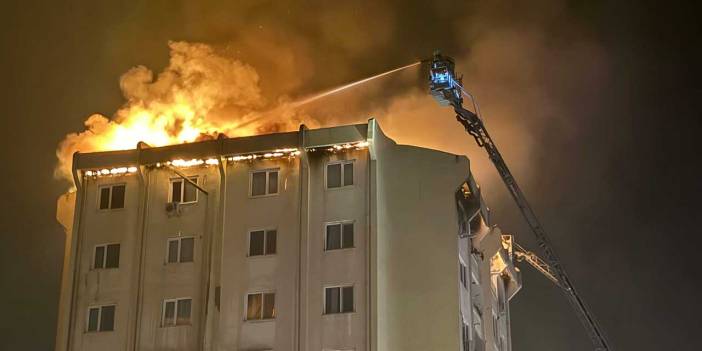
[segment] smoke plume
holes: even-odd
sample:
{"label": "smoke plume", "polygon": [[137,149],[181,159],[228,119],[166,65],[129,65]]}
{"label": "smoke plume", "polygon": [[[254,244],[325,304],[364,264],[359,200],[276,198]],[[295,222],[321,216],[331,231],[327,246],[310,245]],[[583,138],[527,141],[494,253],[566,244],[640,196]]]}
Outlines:
{"label": "smoke plume", "polygon": [[[153,71],[143,66],[134,67],[120,77],[120,87],[126,101],[112,118],[95,113],[85,120],[85,131],[68,134],[57,149],[58,164],[55,175],[71,180],[71,156],[75,151],[88,152],[135,148],[139,140],[155,146],[196,141],[215,137],[220,133],[230,136],[237,136],[295,128],[301,122],[294,112],[283,103],[278,103],[275,111],[266,111],[270,106],[262,95],[256,70],[248,65],[218,52],[211,46],[199,43],[170,42],[170,64],[156,77]],[[263,119],[259,117],[275,112],[276,119]],[[249,120],[262,120],[256,123],[248,123]]]}

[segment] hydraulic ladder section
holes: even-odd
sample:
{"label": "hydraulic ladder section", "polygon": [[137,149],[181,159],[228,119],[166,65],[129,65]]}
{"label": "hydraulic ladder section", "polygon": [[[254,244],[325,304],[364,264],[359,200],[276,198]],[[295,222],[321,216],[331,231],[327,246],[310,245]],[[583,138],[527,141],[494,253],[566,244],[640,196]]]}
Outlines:
{"label": "hydraulic ladder section", "polygon": [[596,351],[607,351],[611,350],[600,327],[589,309],[574,287],[554,250],[546,233],[517,183],[479,116],[463,107],[462,102],[463,91],[461,78],[456,78],[454,68],[454,60],[437,52],[430,63],[430,89],[432,94],[441,105],[451,105],[454,109],[458,122],[462,124],[468,134],[473,136],[479,146],[485,149],[503,181],[535,236],[538,244],[544,252],[546,259],[552,270],[552,274],[556,279],[586,330],[594,346]]}

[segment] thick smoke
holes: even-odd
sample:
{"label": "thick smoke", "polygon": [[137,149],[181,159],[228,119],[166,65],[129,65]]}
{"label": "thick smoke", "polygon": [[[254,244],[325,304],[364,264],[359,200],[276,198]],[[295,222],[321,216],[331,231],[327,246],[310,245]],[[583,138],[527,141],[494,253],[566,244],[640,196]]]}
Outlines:
{"label": "thick smoke", "polygon": [[[219,38],[212,44],[172,42],[170,63],[159,75],[142,66],[129,70],[119,81],[127,103],[111,118],[95,114],[87,119],[85,131],[69,135],[60,145],[58,175],[70,176],[70,155],[75,151],[85,152],[121,148],[132,148],[141,140],[158,145],[196,140],[222,133],[232,136],[296,129],[301,122],[313,127],[349,123],[362,123],[370,117],[377,117],[386,133],[399,142],[469,155],[480,182],[486,185],[498,179],[484,154],[454,120],[450,109],[439,107],[427,93],[424,72],[414,68],[361,85],[293,111],[286,102],[428,57],[434,48],[443,48],[457,59],[457,71],[464,73],[464,84],[478,99],[487,125],[515,173],[526,183],[537,171],[533,166],[543,154],[541,139],[548,129],[558,129],[557,137],[566,141],[579,137],[576,119],[587,118],[577,106],[588,103],[606,81],[607,63],[602,50],[584,33],[580,32],[559,1],[543,0],[536,6],[518,7],[519,18],[506,17],[499,4],[448,8],[438,4],[434,8],[412,10],[436,14],[426,21],[452,23],[454,28],[427,39],[414,30],[414,45],[404,46],[403,23],[387,5],[367,4],[354,6],[336,5],[315,7],[316,21],[306,21],[305,8],[284,4],[262,11],[252,5],[223,3],[216,6],[191,5],[184,10],[184,25],[206,38]],[[140,130],[144,124],[163,133],[124,136],[124,130]],[[553,39],[552,27],[562,31],[558,41]]]}
{"label": "thick smoke", "polygon": [[[59,163],[56,170],[56,176],[71,179],[71,159],[74,152],[89,152],[135,148],[139,140],[155,146],[195,141],[215,137],[220,133],[230,136],[235,136],[295,128],[301,121],[284,103],[278,103],[274,111],[265,111],[270,107],[261,93],[258,74],[254,68],[216,50],[211,46],[199,43],[170,42],[170,64],[156,77],[153,71],[143,66],[137,66],[124,73],[120,79],[120,88],[127,102],[110,118],[96,113],[86,118],[84,131],[67,135],[58,147],[57,154]],[[276,118],[258,118],[263,114],[274,113]],[[246,121],[258,119],[262,122],[250,123]]]}

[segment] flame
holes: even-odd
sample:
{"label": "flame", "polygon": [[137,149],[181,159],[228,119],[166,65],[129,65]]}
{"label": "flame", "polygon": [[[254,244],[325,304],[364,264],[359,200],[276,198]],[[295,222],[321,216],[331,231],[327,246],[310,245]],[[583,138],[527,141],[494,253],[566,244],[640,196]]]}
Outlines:
{"label": "flame", "polygon": [[120,87],[127,101],[111,118],[95,113],[86,119],[84,131],[67,135],[57,149],[58,165],[55,173],[58,178],[71,179],[72,153],[134,149],[141,140],[152,146],[163,146],[215,138],[220,132],[230,137],[256,134],[265,131],[295,130],[302,120],[288,104],[281,104],[273,109],[276,115],[274,121],[258,117],[271,112],[259,88],[259,76],[251,66],[217,52],[213,47],[200,43],[172,42],[168,45],[171,51],[169,65],[155,77],[152,71],[142,66],[134,67],[120,77]]}

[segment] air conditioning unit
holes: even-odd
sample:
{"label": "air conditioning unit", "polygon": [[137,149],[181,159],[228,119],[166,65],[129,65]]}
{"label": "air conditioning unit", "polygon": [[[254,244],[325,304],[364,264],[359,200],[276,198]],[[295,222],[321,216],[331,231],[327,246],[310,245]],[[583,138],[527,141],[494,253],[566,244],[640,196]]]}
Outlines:
{"label": "air conditioning unit", "polygon": [[180,216],[181,214],[181,210],[180,203],[178,202],[168,202],[166,205],[166,210],[168,217],[176,216]]}

